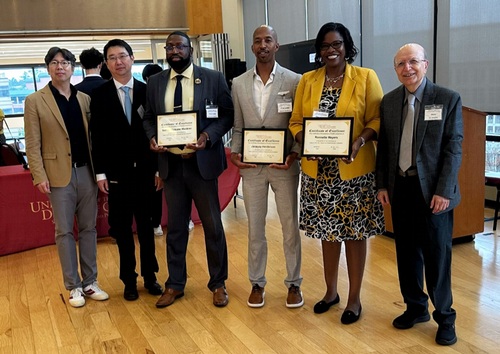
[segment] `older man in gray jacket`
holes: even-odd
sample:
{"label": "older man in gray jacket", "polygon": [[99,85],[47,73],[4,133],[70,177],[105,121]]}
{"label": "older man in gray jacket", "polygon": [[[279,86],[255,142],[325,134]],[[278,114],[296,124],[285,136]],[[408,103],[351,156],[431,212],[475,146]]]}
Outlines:
{"label": "older man in gray jacket", "polygon": [[[391,204],[401,293],[408,309],[393,321],[393,326],[399,329],[409,329],[416,323],[429,321],[428,302],[429,296],[435,308],[432,316],[439,326],[435,341],[441,345],[451,345],[457,341],[454,323],[457,314],[452,307],[451,276],[451,264],[453,221],[453,210],[460,201],[458,177],[462,153],[463,128],[461,99],[458,93],[433,83],[425,77],[428,65],[425,49],[417,44],[408,44],[400,48],[394,59],[395,70],[402,85],[385,95],[381,103],[381,125],[378,148],[376,176],[379,200],[385,205]],[[423,291],[424,269],[428,295]]]}

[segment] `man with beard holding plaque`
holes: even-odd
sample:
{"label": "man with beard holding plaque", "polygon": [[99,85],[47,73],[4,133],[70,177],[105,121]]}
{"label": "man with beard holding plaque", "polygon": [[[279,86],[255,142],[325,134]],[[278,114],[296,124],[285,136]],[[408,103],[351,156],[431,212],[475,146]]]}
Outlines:
{"label": "man with beard holding plaque", "polygon": [[[228,305],[228,298],[225,286],[228,269],[226,240],[222,223],[218,191],[218,178],[227,166],[222,136],[232,128],[234,112],[231,96],[222,73],[197,66],[191,63],[193,49],[189,38],[185,33],[177,31],[168,36],[165,47],[167,60],[171,68],[151,77],[148,82],[146,110],[144,122],[144,128],[149,139],[151,150],[159,153],[159,173],[164,182],[165,195],[168,208],[167,249],[167,261],[169,276],[165,284],[165,291],[155,306],[160,308],[169,306],[177,299],[183,296],[187,278],[186,261],[186,252],[189,235],[188,227],[192,203],[194,201],[203,225],[210,277],[208,288],[212,291],[214,305],[220,307]],[[157,133],[157,116],[167,112],[178,112],[198,110],[199,137],[195,144],[187,144],[180,148],[168,148],[158,146],[156,137]]]}

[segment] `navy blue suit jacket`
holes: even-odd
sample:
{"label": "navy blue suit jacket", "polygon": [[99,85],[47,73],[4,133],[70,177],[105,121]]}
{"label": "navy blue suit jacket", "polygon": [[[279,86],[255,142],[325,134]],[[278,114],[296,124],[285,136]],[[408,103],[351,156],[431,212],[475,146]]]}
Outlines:
{"label": "navy blue suit jacket", "polygon": [[132,177],[134,165],[146,176],[150,176],[152,181],[157,170],[157,161],[156,154],[149,149],[149,140],[144,131],[140,114],[140,106],[145,107],[146,85],[134,78],[132,112],[132,125],[129,124],[118,95],[114,81],[109,81],[95,89],[90,106],[91,114],[90,127],[92,143],[92,156],[94,160],[95,175],[105,173],[108,181],[120,181]]}
{"label": "navy blue suit jacket", "polygon": [[83,81],[75,85],[75,87],[77,90],[82,92],[90,96],[92,95],[92,93],[93,89],[98,87],[105,83],[107,81],[100,77],[95,76],[91,76],[89,77],[85,77]]}
{"label": "navy blue suit jacket", "polygon": [[[232,128],[234,120],[234,110],[231,96],[225,80],[221,72],[216,71],[193,65],[194,91],[193,109],[198,111],[198,121],[200,132],[204,131],[208,133],[210,138],[204,150],[197,151],[197,162],[201,176],[206,180],[217,178],[227,167],[227,162],[223,144],[222,137]],[[144,128],[149,139],[157,135],[157,115],[165,113],[165,95],[167,87],[170,82],[170,68],[150,77],[147,86],[146,112],[144,119]],[[161,178],[165,180],[168,176],[168,158],[171,153],[167,152],[159,154],[158,166]],[[207,100],[218,106],[218,118],[206,118],[206,104]]]}

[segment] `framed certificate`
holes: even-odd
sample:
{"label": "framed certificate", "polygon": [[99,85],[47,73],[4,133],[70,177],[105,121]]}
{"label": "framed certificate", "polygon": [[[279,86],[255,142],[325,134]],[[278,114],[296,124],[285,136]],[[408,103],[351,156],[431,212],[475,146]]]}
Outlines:
{"label": "framed certificate", "polygon": [[164,113],[157,116],[157,142],[158,146],[170,147],[173,146],[183,146],[189,143],[196,144],[199,136],[198,117],[198,111],[185,111],[179,112]]}
{"label": "framed certificate", "polygon": [[302,157],[350,157],[352,152],[352,138],[354,117],[321,118],[315,117],[316,118],[305,117],[303,120],[303,132]]}
{"label": "framed certificate", "polygon": [[261,164],[284,164],[286,160],[285,152],[287,129],[250,129],[244,128],[242,134],[242,163]]}

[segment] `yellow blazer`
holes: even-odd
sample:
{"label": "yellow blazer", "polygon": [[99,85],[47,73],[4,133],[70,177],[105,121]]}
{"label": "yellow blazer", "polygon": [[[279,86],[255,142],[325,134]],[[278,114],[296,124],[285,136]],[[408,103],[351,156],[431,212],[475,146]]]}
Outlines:
{"label": "yellow blazer", "polygon": [[[353,136],[353,142],[360,135],[364,128],[370,128],[379,133],[380,125],[380,119],[379,108],[383,93],[380,83],[376,74],[373,70],[354,66],[346,64],[345,76],[336,112],[336,117],[354,117]],[[296,93],[293,112],[290,121],[290,130],[295,138],[297,133],[303,130],[303,117],[312,117],[313,111],[318,109],[325,78],[326,68],[322,68],[305,73],[300,80]],[[375,146],[373,141],[368,141],[364,147],[360,148],[358,155],[352,163],[348,165],[338,159],[341,180],[348,180],[366,174],[375,170]],[[318,165],[317,161],[309,161],[302,157],[301,164],[303,172],[312,177],[317,178]]]}
{"label": "yellow blazer", "polygon": [[[34,186],[45,181],[49,181],[51,187],[66,187],[70,182],[72,170],[71,161],[72,161],[69,137],[64,121],[54,97],[48,85],[40,90],[26,97],[24,119],[26,140],[26,152]],[[84,126],[86,132],[89,151],[91,157],[88,129],[88,124],[90,117],[90,97],[79,91],[77,93],[77,99],[81,108]]]}

